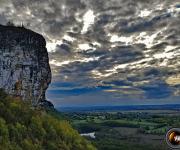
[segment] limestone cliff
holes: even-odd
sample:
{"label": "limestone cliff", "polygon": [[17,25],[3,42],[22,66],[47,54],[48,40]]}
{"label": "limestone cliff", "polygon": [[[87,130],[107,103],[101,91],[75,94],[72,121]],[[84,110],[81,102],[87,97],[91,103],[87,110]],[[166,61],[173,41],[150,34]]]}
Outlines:
{"label": "limestone cliff", "polygon": [[45,39],[41,35],[29,30],[22,27],[2,26],[0,24],[0,88],[2,88],[11,95],[15,96],[20,97],[24,100],[32,101],[31,102],[34,107],[39,105],[44,106],[48,106],[52,107],[53,105],[45,99],[45,93],[47,88],[51,81],[51,72],[49,64],[49,60],[47,51],[46,47],[46,43]]}

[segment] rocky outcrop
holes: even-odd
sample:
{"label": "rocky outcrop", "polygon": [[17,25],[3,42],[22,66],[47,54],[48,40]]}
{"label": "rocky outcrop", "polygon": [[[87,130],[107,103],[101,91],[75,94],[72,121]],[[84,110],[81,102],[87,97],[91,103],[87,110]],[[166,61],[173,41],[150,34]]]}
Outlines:
{"label": "rocky outcrop", "polygon": [[34,107],[39,105],[42,106],[44,105],[47,106],[47,103],[50,107],[54,106],[51,103],[46,101],[45,94],[47,88],[51,81],[51,72],[49,64],[49,60],[47,51],[46,47],[46,43],[45,39],[41,35],[29,30],[22,27],[4,26],[0,26],[0,88],[2,88],[9,94],[17,97],[21,97],[24,100],[30,101]]}

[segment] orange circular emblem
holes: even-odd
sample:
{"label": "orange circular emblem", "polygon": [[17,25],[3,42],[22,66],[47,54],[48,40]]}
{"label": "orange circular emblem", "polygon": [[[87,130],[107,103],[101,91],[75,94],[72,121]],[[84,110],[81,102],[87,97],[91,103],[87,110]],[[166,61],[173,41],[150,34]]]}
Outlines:
{"label": "orange circular emblem", "polygon": [[166,135],[166,141],[168,145],[172,148],[176,149],[180,149],[180,128],[172,128],[174,129],[170,129]]}

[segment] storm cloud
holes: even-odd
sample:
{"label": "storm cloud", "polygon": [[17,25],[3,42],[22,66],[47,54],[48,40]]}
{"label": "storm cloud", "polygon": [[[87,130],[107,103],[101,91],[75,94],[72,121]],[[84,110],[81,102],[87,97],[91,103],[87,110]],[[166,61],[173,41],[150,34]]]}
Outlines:
{"label": "storm cloud", "polygon": [[[168,0],[164,1],[158,0],[147,1],[141,0],[111,0],[107,1],[101,0],[11,0],[0,0],[0,24],[5,24],[10,21],[18,26],[23,24],[26,27],[42,34],[46,38],[53,78],[52,83],[47,94],[49,98],[57,105],[67,105],[71,103],[77,103],[83,105],[90,105],[92,101],[92,105],[114,105],[138,103],[141,104],[153,104],[180,103],[176,100],[180,98],[180,30],[179,26],[180,22],[180,4],[178,0]],[[92,98],[97,100],[90,100]]]}

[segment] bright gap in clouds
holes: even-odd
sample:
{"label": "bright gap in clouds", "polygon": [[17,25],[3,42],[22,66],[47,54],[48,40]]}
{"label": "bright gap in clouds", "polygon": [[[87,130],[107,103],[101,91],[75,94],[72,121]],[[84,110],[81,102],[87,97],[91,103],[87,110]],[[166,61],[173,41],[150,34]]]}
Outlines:
{"label": "bright gap in clouds", "polygon": [[115,42],[121,42],[126,43],[127,46],[128,44],[133,42],[133,41],[132,37],[128,37],[120,36],[120,37],[117,35],[112,35],[110,39],[110,42],[114,43]]}
{"label": "bright gap in clouds", "polygon": [[62,41],[51,41],[53,42],[48,42],[46,43],[46,47],[49,53],[50,52],[55,52],[56,48],[57,45],[61,45],[62,43]]}
{"label": "bright gap in clouds", "polygon": [[112,34],[107,35],[110,37],[110,42],[112,43],[121,42],[126,44],[127,45],[139,44],[141,43],[146,45],[146,49],[147,47],[148,49],[152,47],[156,44],[162,43],[160,42],[162,41],[155,39],[159,36],[163,34],[162,33],[167,29],[165,28],[161,29],[163,30],[157,31],[155,32],[150,34],[146,32],[142,32],[138,34],[136,34],[129,36],[119,36],[115,34],[112,35]]}
{"label": "bright gap in clouds", "polygon": [[56,61],[58,60],[54,60],[54,59],[49,62],[51,64],[49,65],[60,66],[58,67],[65,65],[67,65],[71,63],[78,62],[84,62],[85,63],[94,61],[98,61],[100,57],[95,57],[85,58],[86,57],[83,58],[75,59],[63,61],[61,62]]}
{"label": "bright gap in clouds", "polygon": [[[51,42],[47,42],[46,47],[49,53],[50,52],[55,52],[56,50],[56,46],[59,45],[63,44],[62,40],[52,40]],[[64,35],[62,39],[66,40],[70,42],[72,42],[76,39],[68,35]]]}
{"label": "bright gap in clouds", "polygon": [[84,23],[83,28],[81,32],[83,34],[85,34],[88,30],[91,25],[94,24],[95,18],[94,12],[92,10],[88,10],[83,17],[83,21]]}
{"label": "bright gap in clouds", "polygon": [[93,48],[88,44],[79,44],[78,46],[80,50],[85,50],[85,51]]}
{"label": "bright gap in clouds", "polygon": [[149,15],[153,12],[146,9],[143,10],[139,12],[141,13],[137,16],[144,18],[142,17],[145,17],[149,16]]}

